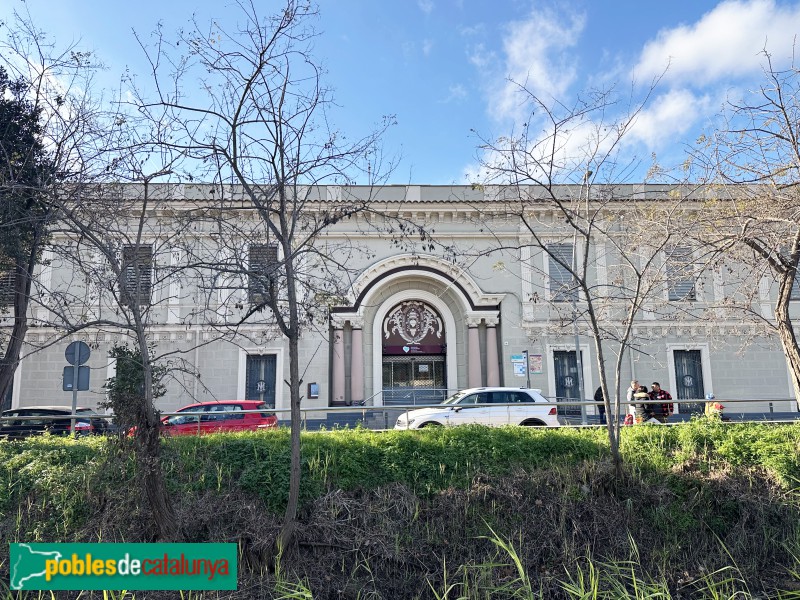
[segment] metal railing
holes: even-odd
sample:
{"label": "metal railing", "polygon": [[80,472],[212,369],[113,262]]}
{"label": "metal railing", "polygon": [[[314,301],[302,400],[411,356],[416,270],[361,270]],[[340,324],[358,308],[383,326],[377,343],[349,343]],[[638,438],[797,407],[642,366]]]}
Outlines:
{"label": "metal railing", "polygon": [[[420,404],[398,404],[386,406],[350,406],[301,408],[301,424],[305,430],[332,429],[350,427],[363,427],[376,430],[393,428],[399,416],[421,408]],[[715,398],[715,402],[721,402],[725,407],[724,414],[734,421],[782,422],[787,420],[800,421],[800,414],[794,399]],[[580,406],[597,408],[598,404],[593,400],[567,400],[547,403],[556,407],[560,425],[580,426]],[[39,415],[0,417],[0,438],[4,437],[1,429],[6,421],[71,421],[73,414],[58,415]],[[174,416],[197,416],[198,434],[201,430],[202,416],[209,416],[207,412],[197,411],[185,412],[159,412],[159,418]],[[636,403],[622,400],[620,404],[620,416],[624,418],[632,404],[665,404],[663,400],[644,400]],[[477,407],[521,407],[529,404],[525,403],[494,404],[469,404],[464,410]],[[269,409],[278,416],[280,425],[288,425],[288,416],[290,409]],[[113,419],[114,415],[94,414],[88,415],[84,413],[76,415],[80,420]],[[671,416],[670,421],[675,423],[688,420],[698,412],[688,413],[680,412]],[[744,404],[763,405],[767,410],[736,411],[734,407]],[[693,403],[703,406],[707,400],[674,400],[670,401],[677,406]],[[596,410],[589,417],[589,426],[598,425],[599,415]],[[266,412],[263,410],[231,411],[235,415]],[[789,405],[793,410],[776,411],[775,404]],[[215,416],[229,414],[220,411]],[[37,408],[33,406],[21,408]]]}

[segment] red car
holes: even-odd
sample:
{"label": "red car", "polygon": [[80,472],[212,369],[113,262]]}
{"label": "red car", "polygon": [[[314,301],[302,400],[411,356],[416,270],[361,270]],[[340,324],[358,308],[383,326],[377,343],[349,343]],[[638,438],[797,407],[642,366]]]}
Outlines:
{"label": "red car", "polygon": [[[241,400],[232,401],[214,401],[192,404],[181,408],[174,412],[201,413],[197,414],[175,415],[162,418],[162,432],[167,435],[192,435],[221,432],[269,429],[277,427],[278,419],[267,404],[259,401]],[[246,413],[242,411],[257,410],[261,412]]]}

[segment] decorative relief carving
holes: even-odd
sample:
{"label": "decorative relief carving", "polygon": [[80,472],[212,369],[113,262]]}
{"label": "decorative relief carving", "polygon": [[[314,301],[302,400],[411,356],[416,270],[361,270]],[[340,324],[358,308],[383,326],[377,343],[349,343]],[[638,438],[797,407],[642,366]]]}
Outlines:
{"label": "decorative relief carving", "polygon": [[407,301],[400,304],[388,314],[384,322],[384,337],[388,340],[392,334],[399,335],[407,344],[418,344],[429,335],[441,340],[444,328],[441,318],[429,305],[419,301]]}

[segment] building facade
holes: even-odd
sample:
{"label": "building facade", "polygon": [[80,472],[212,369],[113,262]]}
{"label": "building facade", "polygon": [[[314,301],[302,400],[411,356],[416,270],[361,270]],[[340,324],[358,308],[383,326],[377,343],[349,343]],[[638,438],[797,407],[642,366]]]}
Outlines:
{"label": "building facade", "polygon": [[[365,404],[370,406],[431,403],[467,386],[531,386],[551,398],[574,399],[591,397],[599,382],[596,348],[586,320],[586,294],[574,289],[566,265],[585,266],[590,290],[619,289],[625,257],[604,237],[581,241],[546,201],[524,208],[533,218],[523,227],[518,214],[497,201],[497,190],[472,186],[388,186],[378,190],[349,188],[348,194],[364,194],[394,217],[429,228],[425,243],[413,240],[395,244],[389,227],[375,227],[364,214],[341,220],[322,232],[317,241],[329,248],[358,247],[364,251],[347,255],[345,294],[319,301],[326,320],[310,320],[300,343],[300,371],[303,377],[304,409]],[[136,261],[115,285],[146,285],[149,305],[148,337],[173,373],[157,406],[165,412],[196,401],[219,399],[262,399],[279,410],[288,409],[288,348],[267,310],[242,317],[262,287],[229,269],[192,278],[184,268],[187,252],[177,243],[159,246],[155,227],[151,238],[122,248],[122,265]],[[747,400],[740,411],[781,412],[798,410],[778,338],[745,314],[719,308],[734,294],[723,270],[687,269],[696,251],[687,242],[678,240],[658,251],[663,282],[654,286],[632,325],[630,345],[622,350],[620,379],[622,390],[633,377],[648,385],[656,380],[676,398],[682,411],[712,391],[719,399]],[[31,307],[33,322],[9,400],[12,407],[70,403],[72,393],[63,391],[64,350],[70,341],[83,340],[91,346],[89,390],[79,392],[79,404],[92,406],[104,398],[103,384],[115,371],[108,352],[126,337],[112,327],[89,327],[64,336],[50,313],[60,290],[81,290],[82,310],[96,319],[114,308],[102,299],[110,290],[77,276],[63,249],[71,242],[65,237],[45,252],[36,285],[42,300]],[[612,338],[625,327],[626,294],[607,294],[598,305],[600,322],[608,326],[606,372],[612,383],[619,348]],[[269,240],[250,239],[236,250],[252,269],[281,260]],[[209,198],[208,186],[172,186],[164,197],[178,204]],[[622,185],[613,192],[626,199],[641,193],[636,202],[656,202],[669,196],[664,189]],[[749,307],[768,321],[775,291],[767,277]],[[631,205],[621,202],[602,205],[603,219],[624,233],[623,218]],[[192,239],[212,248],[219,234],[211,227],[192,227]],[[342,195],[340,188],[317,188],[321,199]],[[228,261],[232,250],[217,248],[210,254]]]}

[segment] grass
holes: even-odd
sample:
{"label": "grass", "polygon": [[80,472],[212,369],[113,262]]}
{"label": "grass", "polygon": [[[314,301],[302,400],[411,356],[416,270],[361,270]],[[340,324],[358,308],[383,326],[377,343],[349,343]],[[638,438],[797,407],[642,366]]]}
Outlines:
{"label": "grass", "polygon": [[[278,530],[288,484],[288,431],[165,439],[163,465],[187,541],[238,540],[249,568],[240,578],[244,597],[307,598],[331,595],[335,589],[352,598],[657,598],[800,598],[800,425],[726,424],[700,419],[684,426],[625,428],[621,446],[626,468],[623,479],[614,478],[603,430],[490,429],[479,427],[379,433],[361,429],[303,434],[302,543],[299,552],[264,570],[265,549]],[[126,454],[125,440],[45,438],[0,443],[0,530],[8,541],[147,541],[147,516],[135,487],[136,467]],[[102,598],[149,598],[143,593],[108,592]],[[223,598],[215,593],[185,592],[184,598]],[[7,558],[8,546],[0,549],[0,561]],[[6,590],[0,598],[18,598]]]}

